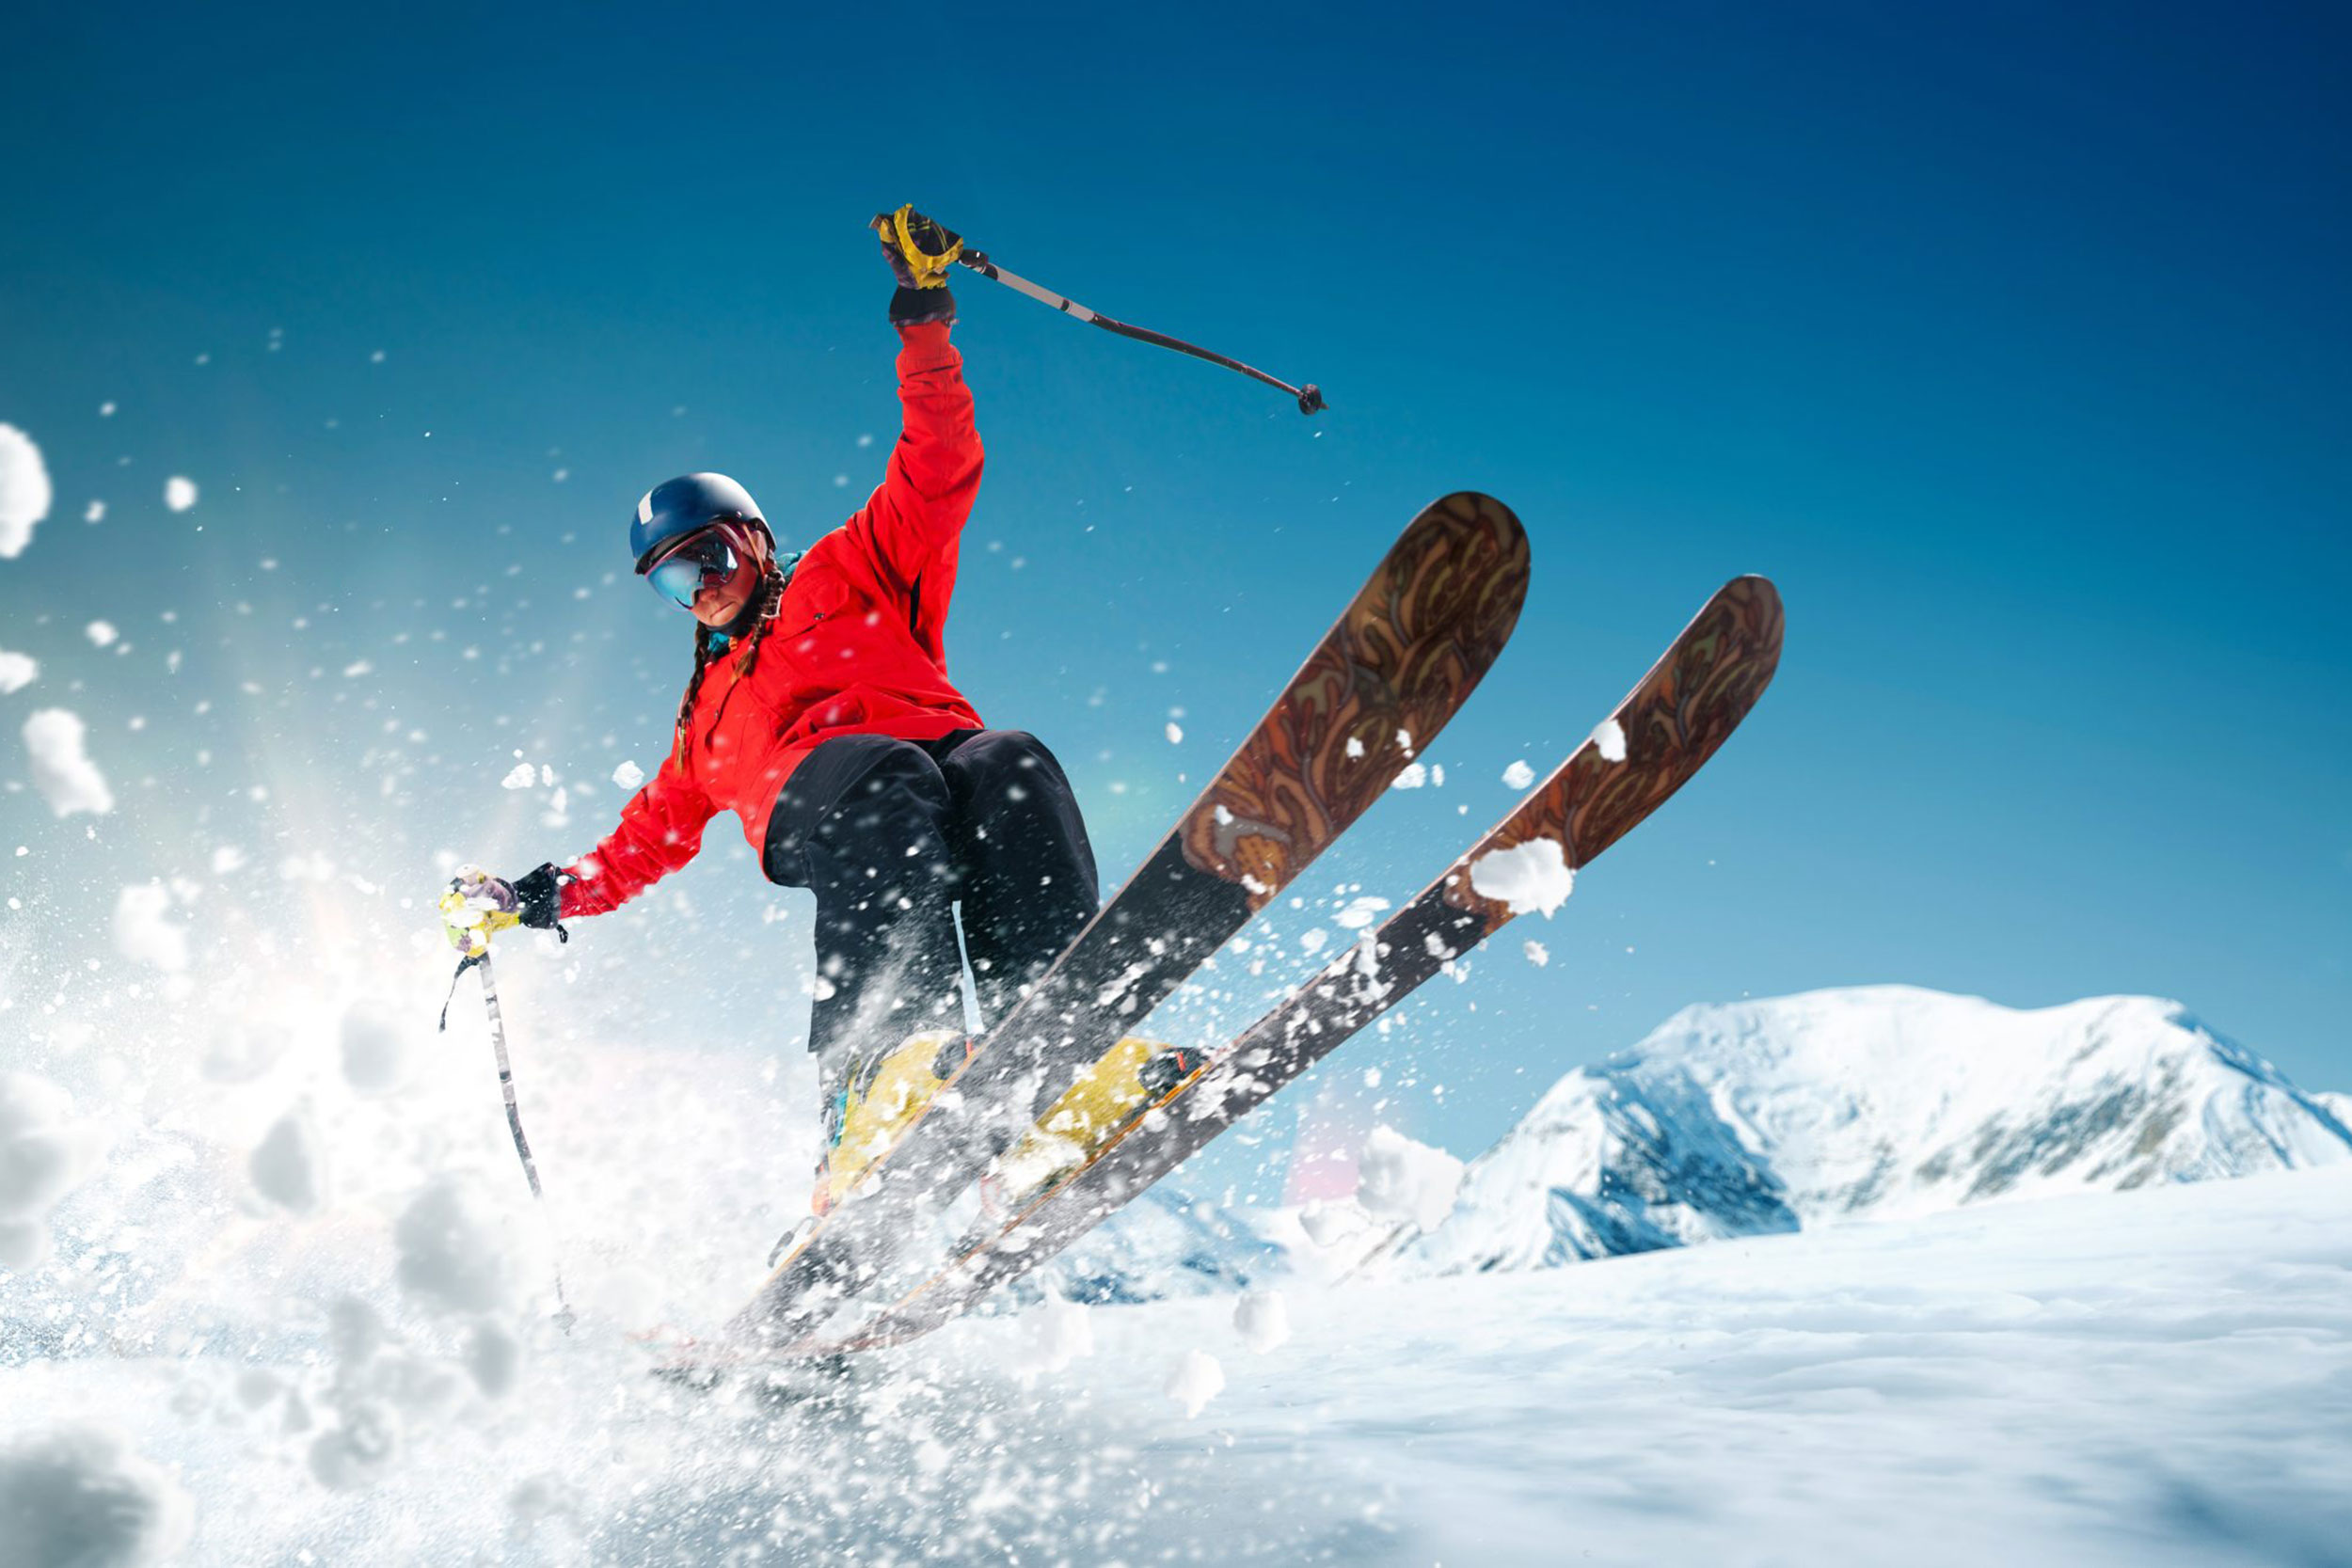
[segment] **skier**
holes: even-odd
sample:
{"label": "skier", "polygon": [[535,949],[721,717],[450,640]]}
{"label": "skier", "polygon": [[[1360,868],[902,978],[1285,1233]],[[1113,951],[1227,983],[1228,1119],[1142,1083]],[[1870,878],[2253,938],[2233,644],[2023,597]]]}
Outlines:
{"label": "skier", "polygon": [[816,965],[808,1043],[818,1061],[826,1135],[814,1205],[820,1214],[880,1148],[880,1140],[963,1060],[956,902],[982,1016],[998,1018],[1097,911],[1097,874],[1086,829],[1065,773],[1042,742],[1021,731],[989,728],[946,674],[943,633],[957,572],[959,537],[976,499],[983,458],[959,351],[948,342],[956,304],[944,277],[959,238],[905,206],[874,221],[898,286],[891,304],[904,424],[881,485],[855,515],[801,552],[784,552],[745,487],[717,472],[663,482],[640,499],[628,534],[638,575],[695,619],[694,656],[667,758],[596,849],[566,866],[547,863],[509,882],[468,867],[457,891],[540,928],[614,909],[696,856],[707,821],[721,809],[736,812],[770,881],[814,893]]}

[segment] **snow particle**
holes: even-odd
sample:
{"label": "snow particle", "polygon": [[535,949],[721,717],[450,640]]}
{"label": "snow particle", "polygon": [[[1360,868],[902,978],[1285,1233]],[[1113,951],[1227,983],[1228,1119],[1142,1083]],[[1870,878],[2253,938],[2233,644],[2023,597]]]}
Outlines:
{"label": "snow particle", "polygon": [[633,792],[642,787],[645,781],[645,773],[634,760],[625,760],[614,768],[611,776],[612,783],[621,789]]}
{"label": "snow particle", "polygon": [[1534,784],[1536,776],[1532,766],[1524,759],[1519,759],[1508,766],[1502,775],[1502,782],[1508,788],[1523,792]]}
{"label": "snow particle", "polygon": [[527,762],[517,764],[504,775],[501,782],[502,787],[511,790],[531,788],[537,781],[537,770]]}
{"label": "snow particle", "polygon": [[87,524],[98,524],[103,520],[106,510],[105,501],[94,499],[88,502],[84,514],[84,521]]}
{"label": "snow particle", "polygon": [[1547,947],[1540,942],[1530,938],[1523,944],[1524,955],[1531,963],[1538,967],[1542,967],[1548,964],[1549,956]]}
{"label": "snow particle", "polygon": [[1537,837],[1507,849],[1492,851],[1471,863],[1470,883],[1475,893],[1507,905],[1516,915],[1540,911],[1549,919],[1572,894],[1574,872],[1566,863],[1563,847],[1555,839]]}
{"label": "snow particle", "polygon": [[85,626],[85,635],[93,645],[102,649],[112,645],[119,640],[119,631],[112,624],[103,620],[93,620]]}
{"label": "snow particle", "polygon": [[1234,1329],[1252,1353],[1263,1355],[1270,1353],[1290,1338],[1290,1328],[1284,1298],[1278,1291],[1247,1291],[1237,1302],[1233,1318]]}
{"label": "snow particle", "polygon": [[1188,1419],[1194,1418],[1226,1386],[1220,1363],[1207,1353],[1197,1348],[1186,1351],[1175,1366],[1165,1386],[1167,1397],[1184,1407]]}
{"label": "snow particle", "polygon": [[1391,787],[1397,789],[1412,789],[1421,787],[1427,782],[1427,770],[1422,763],[1409,763],[1392,781]]}
{"label": "snow particle", "polygon": [[193,481],[183,476],[175,475],[167,479],[165,487],[164,497],[167,507],[174,513],[183,513],[192,508],[199,499],[199,488]]}
{"label": "snow particle", "polygon": [[1366,754],[1366,750],[1360,737],[1350,736],[1344,746],[1344,755],[1349,759],[1360,758]]}
{"label": "snow particle", "polygon": [[1184,733],[1180,725],[1172,721],[1165,725],[1165,736],[1170,744],[1181,744],[1184,737]]}
{"label": "snow particle", "polygon": [[1627,740],[1623,729],[1613,717],[1605,721],[1592,732],[1591,739],[1604,760],[1613,763],[1624,762],[1627,754]]}
{"label": "snow particle", "polygon": [[47,516],[54,498],[54,490],[40,451],[25,433],[11,425],[0,421],[0,558],[15,558],[29,546],[36,526]]}
{"label": "snow particle", "polygon": [[112,812],[115,802],[104,777],[85,752],[87,727],[79,716],[66,709],[41,709],[29,716],[21,732],[30,758],[33,782],[56,816],[62,817],[79,812],[101,815]]}

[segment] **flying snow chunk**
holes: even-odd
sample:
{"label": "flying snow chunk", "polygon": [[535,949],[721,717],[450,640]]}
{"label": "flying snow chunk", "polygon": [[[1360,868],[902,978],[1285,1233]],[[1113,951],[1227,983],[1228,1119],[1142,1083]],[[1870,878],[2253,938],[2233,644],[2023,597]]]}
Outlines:
{"label": "flying snow chunk", "polygon": [[187,928],[167,919],[172,902],[170,891],[159,882],[124,887],[118,895],[113,920],[114,938],[119,951],[133,961],[168,973],[183,972],[188,966]]}
{"label": "flying snow chunk", "polygon": [[0,1074],[0,1267],[20,1271],[33,1267],[46,1258],[50,1242],[45,1219],[50,1209],[87,1180],[99,1164],[103,1149],[95,1127],[72,1120],[72,1099],[55,1084],[28,1073]]}
{"label": "flying snow chunk", "polygon": [[464,1366],[484,1394],[494,1399],[503,1398],[515,1386],[520,1368],[521,1349],[519,1341],[502,1326],[486,1322],[477,1325],[466,1344]]}
{"label": "flying snow chunk", "polygon": [[1095,1347],[1091,1318],[1085,1304],[1051,1296],[1039,1307],[1023,1315],[1025,1333],[1015,1342],[1012,1357],[1014,1370],[1027,1374],[1060,1372],[1077,1358],[1092,1355]]}
{"label": "flying snow chunk", "polygon": [[488,1312],[501,1306],[507,1296],[503,1248],[488,1222],[457,1186],[447,1180],[437,1180],[416,1195],[394,1225],[398,1281],[405,1291],[430,1307],[466,1313]]}
{"label": "flying snow chunk", "polygon": [[256,1192],[272,1203],[297,1213],[310,1213],[321,1206],[325,1191],[324,1156],[308,1117],[296,1110],[279,1118],[252,1151],[248,1160],[248,1173]]}
{"label": "flying snow chunk", "polygon": [[645,781],[645,774],[639,765],[632,759],[624,761],[615,768],[611,776],[612,783],[621,789],[633,792],[642,787]]}
{"label": "flying snow chunk", "polygon": [[47,516],[55,496],[40,451],[26,434],[10,424],[0,422],[0,558],[15,558],[29,546],[36,526]]}
{"label": "flying snow chunk", "polygon": [[1388,900],[1373,895],[1358,895],[1333,917],[1335,924],[1345,929],[1359,930],[1369,927],[1381,913],[1391,907]]}
{"label": "flying snow chunk", "polygon": [[1184,1408],[1187,1418],[1195,1418],[1226,1386],[1221,1367],[1216,1358],[1205,1352],[1196,1348],[1187,1351],[1174,1368],[1165,1387],[1166,1396]]}
{"label": "flying snow chunk", "polygon": [[371,1093],[391,1088],[401,1082],[406,1054],[404,1015],[385,1004],[363,999],[348,1006],[341,1022],[340,1041],[343,1075],[355,1089]]}
{"label": "flying snow chunk", "polygon": [[1344,755],[1351,759],[1363,757],[1366,753],[1366,750],[1360,738],[1351,736],[1345,743]]}
{"label": "flying snow chunk", "polygon": [[1170,744],[1182,744],[1184,733],[1180,725],[1172,721],[1165,725],[1165,735]]}
{"label": "flying snow chunk", "polygon": [[1541,942],[1530,938],[1523,944],[1523,953],[1530,962],[1539,968],[1548,965],[1549,955],[1548,949]]}
{"label": "flying snow chunk", "polygon": [[87,503],[83,519],[87,524],[98,524],[103,520],[106,510],[105,501],[94,499]]}
{"label": "flying snow chunk", "polygon": [[1623,763],[1627,754],[1627,739],[1622,727],[1613,717],[1604,721],[1592,734],[1591,738],[1604,760],[1613,763]]}
{"label": "flying snow chunk", "polygon": [[501,786],[511,790],[532,788],[537,781],[537,771],[531,763],[517,763],[501,780]]}
{"label": "flying snow chunk", "polygon": [[185,1546],[194,1518],[190,1497],[161,1469],[132,1453],[118,1435],[96,1427],[77,1426],[17,1438],[0,1449],[0,1532],[8,1544],[8,1561],[40,1568],[126,1568],[173,1558]]}
{"label": "flying snow chunk", "polygon": [[1554,839],[1537,837],[1510,848],[1489,852],[1472,863],[1470,871],[1471,887],[1478,895],[1507,904],[1515,914],[1540,912],[1549,919],[1572,893],[1574,873],[1566,864],[1562,846]]}
{"label": "flying snow chunk", "polygon": [[38,661],[26,655],[0,649],[0,695],[10,695],[31,684],[40,674]]}
{"label": "flying snow chunk", "polygon": [[101,815],[112,812],[115,802],[104,777],[85,752],[86,726],[79,716],[66,709],[41,709],[29,716],[21,731],[30,758],[33,783],[57,817],[80,812]]}
{"label": "flying snow chunk", "polygon": [[313,1441],[308,1457],[314,1479],[332,1490],[356,1491],[373,1485],[389,1468],[400,1450],[401,1431],[397,1416],[388,1404],[354,1400],[339,1411],[339,1424]]}
{"label": "flying snow chunk", "polygon": [[85,634],[93,645],[102,649],[110,646],[119,640],[119,630],[110,623],[102,619],[90,621],[85,628]]}
{"label": "flying snow chunk", "polygon": [[1464,1163],[1445,1150],[1418,1143],[1385,1126],[1374,1129],[1358,1158],[1358,1202],[1374,1217],[1414,1224],[1423,1233],[1436,1230],[1454,1211],[1465,1170]]}
{"label": "flying snow chunk", "polygon": [[1336,1245],[1361,1228],[1361,1218],[1353,1205],[1314,1199],[1307,1203],[1298,1213],[1301,1228],[1314,1245],[1327,1248]]}
{"label": "flying snow chunk", "polygon": [[180,513],[189,510],[198,502],[199,489],[194,482],[183,476],[175,476],[168,478],[165,487],[165,503],[171,512]]}
{"label": "flying snow chunk", "polygon": [[1427,781],[1428,771],[1422,763],[1414,762],[1407,765],[1391,782],[1391,787],[1397,789],[1410,789],[1422,787]]}
{"label": "flying snow chunk", "polygon": [[1514,790],[1524,791],[1533,785],[1536,777],[1534,770],[1525,759],[1519,759],[1508,766],[1502,776],[1505,786]]}
{"label": "flying snow chunk", "polygon": [[1277,1291],[1262,1291],[1244,1293],[1236,1304],[1233,1323],[1239,1336],[1252,1352],[1261,1355],[1268,1354],[1288,1340],[1291,1332],[1284,1297]]}

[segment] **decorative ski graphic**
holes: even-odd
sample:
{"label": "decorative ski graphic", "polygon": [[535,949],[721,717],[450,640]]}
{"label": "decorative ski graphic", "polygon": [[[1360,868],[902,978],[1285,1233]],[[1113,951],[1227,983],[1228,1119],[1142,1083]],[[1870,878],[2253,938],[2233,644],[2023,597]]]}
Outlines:
{"label": "decorative ski graphic", "polygon": [[1038,1090],[1069,1078],[1158,1004],[1345,830],[1451,718],[1486,673],[1514,628],[1529,582],[1529,542],[1515,514],[1492,497],[1462,491],[1438,499],[1414,519],[1261,722],[1166,838],[879,1161],[869,1165],[852,1196],[814,1226],[727,1329],[730,1337],[776,1343],[798,1339],[891,1262],[916,1215],[957,1192],[1027,1127]]}
{"label": "decorative ski graphic", "polygon": [[[1053,1257],[1520,912],[1490,890],[1516,880],[1537,886],[1588,864],[1664,802],[1716,752],[1759,699],[1777,669],[1785,620],[1778,594],[1767,578],[1743,576],[1722,588],[1618,708],[1611,721],[1491,832],[1420,895],[1252,1026],[1074,1172],[1028,1198],[1013,1214],[977,1224],[947,1253],[945,1264],[850,1334],[786,1348],[785,1354],[812,1354],[885,1347],[934,1330],[992,1291]],[[1622,760],[1610,760],[1621,736]]]}

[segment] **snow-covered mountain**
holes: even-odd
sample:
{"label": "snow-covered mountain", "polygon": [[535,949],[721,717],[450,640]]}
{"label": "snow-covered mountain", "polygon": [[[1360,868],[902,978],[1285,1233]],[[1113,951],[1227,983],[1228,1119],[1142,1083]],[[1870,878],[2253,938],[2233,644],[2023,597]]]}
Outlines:
{"label": "snow-covered mountain", "polygon": [[2352,1123],[2343,1097],[2304,1094],[2260,1056],[2208,1029],[2176,1002],[2113,996],[2029,1011],[1915,988],[1888,986],[1684,1009],[1623,1055],[1567,1074],[1506,1137],[1470,1167],[1453,1216],[1402,1251],[1402,1271],[1447,1273],[1531,1268],[1728,1237],[1896,1217],[1989,1201],[2236,1176],[2352,1161]]}

